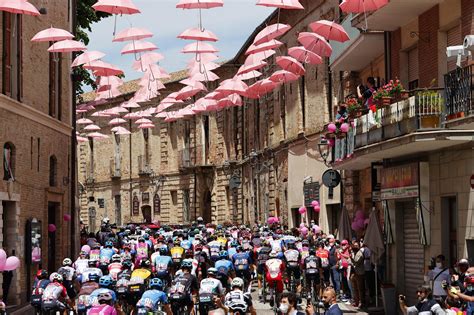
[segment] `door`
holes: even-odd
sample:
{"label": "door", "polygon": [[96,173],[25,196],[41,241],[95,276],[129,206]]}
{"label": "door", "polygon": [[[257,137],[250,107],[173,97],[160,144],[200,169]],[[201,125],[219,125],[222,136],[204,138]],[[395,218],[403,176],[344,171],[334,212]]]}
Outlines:
{"label": "door", "polygon": [[152,222],[151,207],[152,206],[146,205],[144,206],[142,206],[142,213],[144,220],[145,223],[150,223]]}
{"label": "door", "polygon": [[201,209],[202,213],[202,217],[204,221],[204,223],[210,223],[212,222],[211,211],[212,202],[212,198],[211,194],[209,190],[207,190],[204,195],[203,198],[203,209]]}
{"label": "door", "polygon": [[[48,270],[50,273],[56,271],[56,266],[55,262],[56,254],[56,233],[59,231],[49,232],[48,228]],[[56,222],[56,215],[59,208],[59,204],[54,202],[48,202],[48,226],[51,224],[55,225],[57,230],[58,228]]]}

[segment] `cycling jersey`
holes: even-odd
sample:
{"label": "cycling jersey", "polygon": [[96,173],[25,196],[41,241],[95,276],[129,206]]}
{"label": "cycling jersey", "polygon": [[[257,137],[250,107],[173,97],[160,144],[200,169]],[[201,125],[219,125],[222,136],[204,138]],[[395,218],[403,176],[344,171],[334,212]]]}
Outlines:
{"label": "cycling jersey", "polygon": [[74,268],[67,266],[63,266],[58,269],[58,273],[64,277],[62,278],[66,281],[72,281],[76,276],[76,272]]}
{"label": "cycling jersey", "polygon": [[270,242],[272,250],[272,251],[277,252],[281,252],[282,250],[282,244],[280,240],[271,240]]}
{"label": "cycling jersey", "polygon": [[234,255],[238,252],[237,251],[235,247],[232,247],[228,249],[228,255],[231,260],[233,256]]}
{"label": "cycling jersey", "polygon": [[108,268],[109,272],[109,274],[115,282],[117,279],[117,277],[119,273],[122,269],[122,267],[121,263],[115,262],[113,263],[111,263]]}
{"label": "cycling jersey", "polygon": [[99,286],[97,282],[91,281],[87,281],[81,285],[81,288],[78,294],[78,296],[85,295],[89,295],[97,289],[99,288]]}
{"label": "cycling jersey", "polygon": [[268,260],[265,264],[267,272],[267,279],[281,280],[282,278],[282,273],[284,269],[284,264],[282,260],[276,258],[272,258]]}
{"label": "cycling jersey", "polygon": [[241,271],[245,270],[249,270],[250,266],[250,265],[252,262],[250,255],[246,252],[242,252],[234,255],[233,258],[234,265],[236,270]]}
{"label": "cycling jersey", "polygon": [[143,242],[139,242],[136,247],[136,255],[137,259],[149,258],[148,257],[148,246],[147,244]]}
{"label": "cycling jersey", "polygon": [[174,263],[180,263],[183,257],[184,253],[184,248],[177,246],[176,247],[172,247],[170,251],[171,252],[171,256]]}
{"label": "cycling jersey", "polygon": [[319,274],[319,268],[321,268],[321,260],[320,258],[316,256],[311,255],[307,257],[306,256],[304,264],[305,266],[305,270],[306,274]]}
{"label": "cycling jersey", "polygon": [[89,260],[85,258],[84,259],[80,258],[78,258],[73,265],[74,269],[76,270],[77,274],[82,274],[84,270],[88,268],[88,262]]}
{"label": "cycling jersey", "polygon": [[56,282],[50,282],[46,287],[43,292],[42,299],[43,302],[47,301],[50,302],[56,301],[60,299],[61,298],[66,298],[67,296],[66,288],[61,284]]}
{"label": "cycling jersey", "polygon": [[207,278],[202,280],[200,284],[199,295],[206,294],[221,295],[225,293],[225,291],[223,287],[222,288],[222,283],[218,280],[214,278]]}
{"label": "cycling jersey", "polygon": [[288,267],[293,268],[298,268],[299,266],[299,260],[300,254],[298,250],[294,249],[289,249],[284,252],[285,261],[286,261]]}
{"label": "cycling jersey", "polygon": [[87,315],[116,315],[118,314],[115,308],[112,306],[105,304],[101,304],[103,305],[96,305],[87,311]]}
{"label": "cycling jersey", "polygon": [[321,267],[324,268],[328,268],[329,266],[329,251],[328,251],[324,249],[319,249],[321,250],[317,250],[316,255],[316,256],[320,258],[321,262]]}
{"label": "cycling jersey", "polygon": [[198,292],[198,283],[196,277],[189,273],[182,273],[177,276],[173,281],[171,286],[169,290],[169,294],[170,298],[175,299],[180,299],[191,296],[192,292]]}
{"label": "cycling jersey", "polygon": [[87,270],[86,268],[82,274],[82,278],[81,279],[82,283],[89,281],[89,275],[94,274],[95,274],[99,277],[102,277],[103,275],[101,269],[93,267],[88,267]]}
{"label": "cycling jersey", "polygon": [[219,259],[219,253],[221,249],[221,243],[217,241],[213,241],[209,243],[208,242],[208,246],[210,251],[210,258],[215,261],[215,260]]}
{"label": "cycling jersey", "polygon": [[252,301],[250,296],[248,294],[244,294],[241,290],[235,290],[230,292],[226,295],[224,304],[228,308],[233,312],[239,311],[244,314],[246,314],[248,310],[252,305]]}
{"label": "cycling jersey", "polygon": [[169,268],[171,267],[173,262],[171,257],[169,256],[157,256],[159,257],[155,257],[155,261],[153,263],[155,267],[155,269],[158,275],[165,275],[169,272]]}
{"label": "cycling jersey", "polygon": [[186,250],[191,248],[192,246],[192,242],[188,240],[182,240],[180,246],[182,247]]}
{"label": "cycling jersey", "polygon": [[233,271],[234,270],[234,266],[232,262],[229,260],[220,260],[215,263],[215,267],[218,271],[221,274],[228,275],[229,271]]}
{"label": "cycling jersey", "polygon": [[112,256],[115,254],[115,250],[111,248],[104,248],[100,250],[99,259],[102,262],[108,262],[110,261]]}
{"label": "cycling jersey", "polygon": [[152,310],[156,310],[158,305],[164,305],[168,304],[168,298],[165,292],[158,290],[148,290],[143,293],[143,294],[141,298],[137,303],[137,307],[144,307],[148,308]]}
{"label": "cycling jersey", "polygon": [[259,249],[257,256],[257,264],[260,265],[264,265],[269,258],[269,254],[270,254],[272,250],[270,247],[266,246],[263,247]]}
{"label": "cycling jersey", "polygon": [[112,298],[112,302],[115,303],[116,301],[116,296],[115,291],[105,288],[98,288],[91,293],[88,298],[88,304],[93,306],[95,305],[99,305],[98,300],[98,296],[101,294],[106,293],[110,293],[110,294]]}
{"label": "cycling jersey", "polygon": [[89,254],[90,261],[91,260],[99,261],[100,259],[100,250],[98,249],[92,249]]}

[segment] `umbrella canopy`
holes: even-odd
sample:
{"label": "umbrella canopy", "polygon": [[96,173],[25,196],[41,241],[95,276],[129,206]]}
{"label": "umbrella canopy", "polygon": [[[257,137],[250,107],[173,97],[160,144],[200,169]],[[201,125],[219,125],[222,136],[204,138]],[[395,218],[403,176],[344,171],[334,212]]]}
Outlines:
{"label": "umbrella canopy", "polygon": [[291,26],[287,24],[278,23],[274,24],[273,24],[266,27],[261,31],[257,34],[254,40],[254,44],[257,45],[263,44],[263,43],[279,37],[281,36],[291,29]]}
{"label": "umbrella canopy", "polygon": [[211,82],[216,80],[219,79],[219,75],[218,77],[214,72],[207,70],[207,69],[203,71],[199,71],[199,69],[194,69],[196,70],[191,71],[190,76],[191,79],[198,81],[202,81]]}
{"label": "umbrella canopy", "polygon": [[100,60],[96,60],[82,66],[86,69],[93,71],[96,76],[115,76],[123,74],[123,71],[117,67],[113,65]]}
{"label": "umbrella canopy", "polygon": [[318,55],[328,57],[331,55],[332,51],[331,47],[324,37],[318,34],[310,32],[301,32],[298,37],[298,41],[307,49],[313,52]]}
{"label": "umbrella canopy", "polygon": [[84,130],[89,131],[97,131],[101,129],[100,127],[94,124],[89,124],[91,125],[87,125],[84,129]]}
{"label": "umbrella canopy", "polygon": [[370,249],[371,253],[371,259],[372,263],[377,264],[385,250],[385,248],[382,234],[379,223],[377,214],[374,209],[369,216],[369,222],[365,234],[364,240],[364,244]]}
{"label": "umbrella canopy", "polygon": [[124,119],[120,118],[115,118],[111,120],[111,122],[110,120],[108,124],[111,125],[117,125],[122,124],[128,122]]}
{"label": "umbrella canopy", "polygon": [[210,44],[201,41],[197,41],[197,42],[186,45],[181,52],[184,53],[214,53],[218,52],[218,50]]}
{"label": "umbrella canopy", "polygon": [[252,44],[247,50],[245,54],[248,55],[266,51],[267,50],[272,50],[272,49],[280,47],[283,43],[277,40],[271,40],[258,45]]}
{"label": "umbrella canopy", "polygon": [[350,39],[347,33],[341,25],[337,23],[331,21],[325,20],[320,20],[309,24],[309,26],[313,32],[318,34],[322,36],[328,40],[333,40],[341,42],[344,42]]}
{"label": "umbrella canopy", "polygon": [[350,13],[361,13],[378,10],[379,9],[384,6],[390,1],[386,0],[344,0],[339,6],[343,12]]}
{"label": "umbrella canopy", "polygon": [[85,51],[80,55],[75,58],[70,67],[74,67],[78,66],[98,60],[104,57],[106,55],[105,54],[99,51]]}
{"label": "umbrella canopy", "polygon": [[235,78],[224,80],[221,84],[216,90],[217,92],[222,93],[229,95],[235,93],[245,96],[248,85],[237,77],[233,77]]}
{"label": "umbrella canopy", "polygon": [[282,9],[304,9],[304,8],[299,2],[299,0],[258,0],[257,5],[262,6],[270,7],[274,7]]}
{"label": "umbrella canopy", "polygon": [[124,108],[140,108],[140,105],[133,101],[129,101],[125,103],[121,106]]}
{"label": "umbrella canopy", "polygon": [[112,14],[135,14],[140,13],[140,10],[135,6],[131,0],[100,0],[92,6],[96,11],[100,11]]}
{"label": "umbrella canopy", "polygon": [[219,108],[223,108],[233,106],[242,106],[242,100],[241,96],[235,93],[234,93],[218,101],[217,102],[217,107]]}
{"label": "umbrella canopy", "polygon": [[266,94],[274,90],[279,84],[279,83],[272,81],[267,78],[258,81],[252,85],[247,89],[247,98],[257,99]]}
{"label": "umbrella canopy", "polygon": [[152,123],[144,123],[146,124],[141,124],[137,127],[140,129],[150,129],[155,127],[156,126]]}
{"label": "umbrella canopy", "polygon": [[80,124],[78,125],[85,124],[93,124],[93,121],[87,118],[80,118],[82,119],[78,119],[76,122],[76,124]]}
{"label": "umbrella canopy", "polygon": [[178,4],[177,3],[176,8],[185,9],[209,9],[218,7],[222,7],[224,4],[223,0],[180,0]]}
{"label": "umbrella canopy", "polygon": [[345,239],[350,240],[351,240],[352,236],[351,222],[350,221],[349,215],[346,208],[344,207],[343,207],[341,215],[339,222],[337,238],[341,241]]}
{"label": "umbrella canopy", "polygon": [[288,49],[288,55],[303,63],[311,64],[315,65],[320,64],[323,62],[321,57],[315,53],[306,49],[304,46],[296,46],[298,47],[293,47]]}
{"label": "umbrella canopy", "polygon": [[117,87],[118,86],[123,85],[123,80],[120,78],[116,76],[101,76],[98,81],[98,85],[103,86],[113,86]]}
{"label": "umbrella canopy", "polygon": [[261,76],[262,74],[261,72],[255,70],[242,74],[238,74],[237,77],[241,80],[246,81],[244,80],[255,79]]}
{"label": "umbrella canopy", "polygon": [[87,138],[80,136],[76,136],[77,142],[80,143],[87,142],[89,141],[88,138]]}
{"label": "umbrella canopy", "polygon": [[276,63],[283,69],[298,75],[303,75],[305,72],[304,66],[302,64],[292,57],[286,56],[280,56],[276,58]]}
{"label": "umbrella canopy", "polygon": [[179,35],[176,37],[178,38],[186,40],[208,41],[214,42],[218,41],[218,39],[216,35],[210,31],[205,29],[203,30],[199,28],[189,28],[183,32]]}
{"label": "umbrella canopy", "polygon": [[132,41],[132,42],[126,45],[121,51],[121,55],[127,54],[138,53],[142,52],[151,51],[158,49],[158,47],[154,44],[150,42],[146,41]]}
{"label": "umbrella canopy", "polygon": [[199,87],[189,86],[185,86],[179,91],[177,97],[176,95],[176,100],[184,100],[189,98],[197,94],[202,91],[207,91],[207,89],[197,86]]}
{"label": "umbrella canopy", "polygon": [[135,121],[136,124],[153,123],[152,122],[150,119],[145,118],[141,118]]}
{"label": "umbrella canopy", "polygon": [[50,27],[50,28],[41,31],[34,35],[34,36],[31,40],[31,41],[36,42],[43,42],[60,41],[74,38],[74,35],[67,31],[62,29]]}
{"label": "umbrella canopy", "polygon": [[154,64],[164,59],[163,55],[159,53],[151,51],[152,52],[147,52],[142,55],[139,60],[135,60],[133,63],[132,68],[137,71],[144,72],[145,72],[149,65]]}
{"label": "umbrella canopy", "polygon": [[113,132],[118,135],[127,135],[131,134],[131,132],[125,128],[120,126],[116,126],[118,127],[115,127],[111,129],[112,131]]}
{"label": "umbrella canopy", "polygon": [[152,37],[153,33],[148,30],[149,29],[132,27],[123,30],[116,34],[112,41],[115,42],[122,42],[126,41],[139,40]]}
{"label": "umbrella canopy", "polygon": [[280,70],[275,72],[269,77],[269,80],[276,82],[283,83],[285,83],[294,81],[298,80],[300,76],[291,72],[284,70]]}
{"label": "umbrella canopy", "polygon": [[95,139],[105,139],[110,137],[106,135],[99,132],[91,132],[93,133],[88,133],[87,136]]}
{"label": "umbrella canopy", "polygon": [[237,75],[241,75],[252,71],[260,69],[266,66],[267,64],[267,62],[263,61],[258,61],[252,64],[245,64],[240,67],[237,73]]}
{"label": "umbrella canopy", "polygon": [[81,51],[87,50],[87,47],[81,42],[74,40],[63,40],[57,42],[48,48],[49,53],[50,52],[62,52],[66,53],[70,52]]}
{"label": "umbrella canopy", "polygon": [[35,16],[39,16],[40,14],[41,13],[37,10],[35,6],[25,0],[0,0],[0,11],[11,12],[9,13],[18,14],[22,14]]}

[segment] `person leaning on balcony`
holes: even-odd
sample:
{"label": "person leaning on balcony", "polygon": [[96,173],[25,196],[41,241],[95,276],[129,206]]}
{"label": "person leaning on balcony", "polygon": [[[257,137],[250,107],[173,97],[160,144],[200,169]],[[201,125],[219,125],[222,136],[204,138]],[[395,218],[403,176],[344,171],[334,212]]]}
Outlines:
{"label": "person leaning on balcony", "polygon": [[367,80],[367,87],[362,86],[364,85],[359,85],[357,88],[357,92],[358,98],[361,98],[365,101],[363,101],[365,109],[369,109],[374,103],[373,98],[373,93],[376,91],[375,86],[375,79],[372,77],[368,77]]}

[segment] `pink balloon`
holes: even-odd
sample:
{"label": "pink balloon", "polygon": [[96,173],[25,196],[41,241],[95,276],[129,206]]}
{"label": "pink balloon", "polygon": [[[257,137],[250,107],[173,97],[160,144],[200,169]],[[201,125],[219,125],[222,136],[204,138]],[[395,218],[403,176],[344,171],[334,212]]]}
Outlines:
{"label": "pink balloon", "polygon": [[359,226],[358,226],[357,222],[352,222],[351,226],[352,230],[357,231],[359,230]]}
{"label": "pink balloon", "polygon": [[334,123],[330,123],[328,126],[328,130],[330,133],[334,133],[335,132],[337,128],[335,124]]}
{"label": "pink balloon", "polygon": [[321,232],[321,228],[317,225],[314,225],[313,228],[314,233],[317,234]]}
{"label": "pink balloon", "polygon": [[311,203],[311,204],[313,207],[318,206],[319,206],[319,202],[317,200],[313,200]]}
{"label": "pink balloon", "polygon": [[81,251],[83,251],[87,253],[88,255],[91,249],[89,245],[84,245],[81,247]]}
{"label": "pink balloon", "polygon": [[0,249],[0,271],[3,271],[4,269],[5,264],[7,259],[7,255],[5,251],[2,249]]}
{"label": "pink balloon", "polygon": [[63,217],[64,221],[71,221],[71,215],[69,214],[64,214]]}
{"label": "pink balloon", "polygon": [[369,219],[365,219],[364,221],[364,225],[368,225],[370,220]]}
{"label": "pink balloon", "polygon": [[356,213],[356,219],[364,219],[365,217],[365,215],[363,211],[362,210],[358,210]]}
{"label": "pink balloon", "polygon": [[48,227],[48,231],[52,233],[56,231],[56,226],[53,224],[49,224]]}
{"label": "pink balloon", "polygon": [[15,256],[11,256],[7,258],[4,268],[4,270],[9,271],[11,271],[17,269],[20,265],[20,260]]}
{"label": "pink balloon", "polygon": [[359,229],[360,230],[364,228],[365,227],[364,220],[362,219],[360,220],[358,220],[354,223],[356,223]]}
{"label": "pink balloon", "polygon": [[328,141],[329,147],[334,147],[335,145],[335,139],[329,139],[329,143]]}
{"label": "pink balloon", "polygon": [[349,131],[349,125],[346,123],[342,123],[344,124],[341,124],[340,128],[341,132],[346,133]]}
{"label": "pink balloon", "polygon": [[314,206],[313,208],[315,212],[320,212],[321,209],[319,205],[318,206]]}
{"label": "pink balloon", "polygon": [[299,208],[299,213],[302,214],[306,213],[307,210],[305,206],[303,206]]}
{"label": "pink balloon", "polygon": [[308,233],[308,228],[304,227],[300,229],[301,234],[303,235],[307,235]]}

